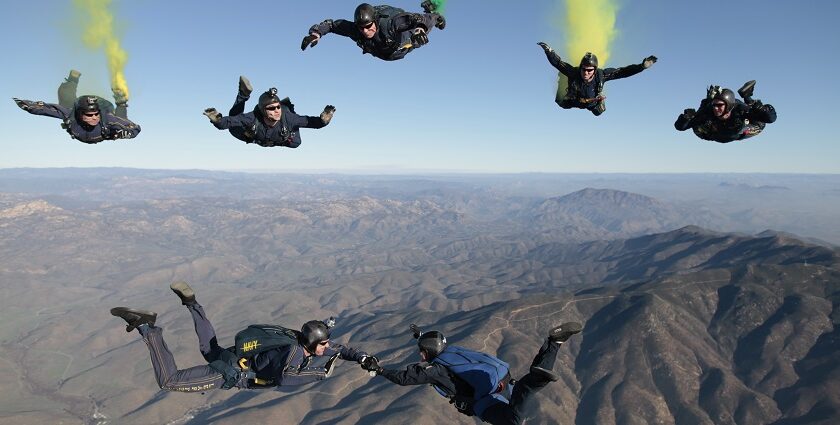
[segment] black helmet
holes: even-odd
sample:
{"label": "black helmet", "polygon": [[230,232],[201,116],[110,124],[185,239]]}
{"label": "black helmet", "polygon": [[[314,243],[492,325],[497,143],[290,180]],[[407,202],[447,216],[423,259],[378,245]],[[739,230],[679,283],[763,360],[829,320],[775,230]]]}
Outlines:
{"label": "black helmet", "polygon": [[357,27],[364,27],[371,23],[375,22],[377,15],[376,11],[373,6],[367,3],[362,3],[355,9],[354,16],[354,22]]}
{"label": "black helmet", "polygon": [[418,339],[418,345],[419,349],[427,354],[427,360],[431,360],[438,356],[446,347],[446,338],[441,332],[437,331],[422,332]]}
{"label": "black helmet", "polygon": [[583,57],[580,62],[580,63],[579,67],[582,68],[586,66],[591,66],[597,68],[598,68],[598,60],[597,56],[590,52],[587,52]]}
{"label": "black helmet", "polygon": [[317,345],[322,342],[330,340],[330,329],[324,322],[317,320],[312,320],[304,324],[301,329],[300,342],[310,353],[314,353]]}
{"label": "black helmet", "polygon": [[725,111],[728,112],[732,110],[735,107],[737,100],[734,92],[728,88],[724,88],[717,93],[713,98],[713,100],[719,100],[725,102]]}
{"label": "black helmet", "polygon": [[79,118],[82,114],[90,112],[100,112],[100,107],[98,103],[98,97],[91,95],[86,95],[84,96],[78,97],[75,103],[74,108],[77,118]]}
{"label": "black helmet", "polygon": [[261,112],[265,107],[271,104],[275,103],[279,103],[281,101],[277,95],[277,89],[272,87],[272,88],[265,92],[260,95],[259,100],[259,108]]}

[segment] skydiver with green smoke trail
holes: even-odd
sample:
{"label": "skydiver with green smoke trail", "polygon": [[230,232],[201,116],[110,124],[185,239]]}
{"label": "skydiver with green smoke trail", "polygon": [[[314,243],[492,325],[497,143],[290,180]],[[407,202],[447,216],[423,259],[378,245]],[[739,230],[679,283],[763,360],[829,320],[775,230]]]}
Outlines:
{"label": "skydiver with green smoke trail", "polygon": [[353,22],[342,19],[328,19],[312,26],[308,35],[302,39],[301,50],[317,45],[322,36],[332,33],[352,39],[361,48],[363,53],[369,53],[382,60],[392,61],[401,59],[411,51],[429,42],[428,34],[434,26],[443,31],[446,23],[444,17],[439,12],[440,1],[425,0],[421,5],[425,13],[410,13],[398,8],[387,5],[374,6],[364,2],[355,9]]}
{"label": "skydiver with green smoke trail", "polygon": [[652,55],[645,58],[642,63],[618,68],[599,68],[597,56],[589,52],[585,54],[577,68],[563,61],[548,44],[539,41],[538,45],[542,47],[550,63],[569,80],[564,98],[556,98],[557,104],[564,109],[578,108],[590,110],[596,116],[601,115],[606,109],[604,101],[606,97],[603,93],[603,86],[607,81],[629,77],[635,75],[652,66],[657,61],[657,57]]}

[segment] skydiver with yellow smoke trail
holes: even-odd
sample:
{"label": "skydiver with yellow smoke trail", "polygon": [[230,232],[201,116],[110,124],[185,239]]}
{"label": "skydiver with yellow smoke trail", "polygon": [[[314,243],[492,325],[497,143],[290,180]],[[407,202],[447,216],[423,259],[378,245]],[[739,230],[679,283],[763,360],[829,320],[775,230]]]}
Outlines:
{"label": "skydiver with yellow smoke trail", "polygon": [[601,115],[606,109],[604,101],[606,97],[603,93],[603,86],[607,81],[629,77],[635,75],[652,66],[658,59],[654,56],[648,56],[641,63],[618,68],[599,68],[597,55],[587,52],[581,60],[579,66],[575,67],[563,61],[547,43],[539,42],[551,64],[569,80],[565,95],[562,99],[558,99],[557,104],[564,109],[578,108],[590,110],[596,116]]}
{"label": "skydiver with yellow smoke trail", "polygon": [[58,105],[39,101],[22,100],[17,98],[12,98],[19,107],[30,114],[47,116],[62,119],[62,127],[69,133],[72,138],[88,144],[95,144],[105,140],[128,139],[136,137],[141,130],[140,126],[127,119],[127,106],[128,99],[124,92],[117,88],[112,88],[116,107],[110,101],[95,95],[84,95],[77,98],[76,93],[81,72],[72,69],[68,78],[58,87]]}

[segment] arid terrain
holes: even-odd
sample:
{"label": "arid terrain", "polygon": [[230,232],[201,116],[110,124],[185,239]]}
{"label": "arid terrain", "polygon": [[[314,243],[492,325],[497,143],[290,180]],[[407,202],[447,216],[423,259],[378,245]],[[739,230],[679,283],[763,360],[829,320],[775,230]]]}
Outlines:
{"label": "arid terrain", "polygon": [[122,305],[154,310],[180,367],[202,364],[190,317],[167,287],[174,279],[191,282],[223,342],[250,323],[275,323],[297,328],[307,320],[337,316],[334,340],[377,354],[386,366],[400,367],[419,359],[407,326],[411,323],[443,331],[452,343],[493,353],[511,364],[514,378],[524,375],[548,328],[567,320],[582,321],[585,330],[562,347],[556,369],[563,377],[538,395],[540,407],[528,424],[630,424],[830,424],[840,422],[840,249],[840,176],[760,175],[647,175],[377,176],[299,175],[112,169],[0,169],[0,360],[6,373],[0,376],[0,424],[203,424],[207,423],[402,424],[471,423],[429,387],[398,387],[349,363],[340,363],[335,376],[316,384],[277,391],[219,391],[202,394],[167,393],[156,388],[147,349],[137,333],[126,334],[122,321],[109,315],[109,308]]}

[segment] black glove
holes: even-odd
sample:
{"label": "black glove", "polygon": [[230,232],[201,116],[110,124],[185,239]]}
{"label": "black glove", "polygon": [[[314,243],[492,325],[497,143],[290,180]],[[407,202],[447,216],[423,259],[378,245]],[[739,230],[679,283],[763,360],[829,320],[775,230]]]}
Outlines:
{"label": "black glove", "polygon": [[409,330],[411,331],[414,339],[419,339],[422,333],[421,329],[415,324],[410,324]]}
{"label": "black glove", "polygon": [[16,103],[18,107],[25,111],[29,111],[29,106],[26,101],[17,98],[13,98],[14,102]]}
{"label": "black glove", "polygon": [[326,105],[322,113],[320,115],[321,120],[323,121],[326,126],[327,123],[328,125],[331,120],[333,116],[336,109],[333,105]]}
{"label": "black glove", "polygon": [[651,55],[651,56],[646,57],[643,61],[643,65],[646,69],[651,67],[658,60],[656,56]]}
{"label": "black glove", "polygon": [[374,356],[364,356],[359,362],[362,368],[367,371],[379,373],[382,369],[378,363],[378,359]]}
{"label": "black glove", "polygon": [[423,9],[425,13],[431,13],[435,12],[436,6],[431,0],[424,0],[421,4],[421,8]]}
{"label": "black glove", "polygon": [[222,114],[218,112],[215,108],[208,108],[202,113],[205,115],[209,118],[212,123],[217,123],[221,120],[222,116]]}
{"label": "black glove", "polygon": [[539,42],[537,43],[540,47],[544,48],[543,49],[546,53],[550,53],[554,51],[553,50],[547,43],[543,42]]}
{"label": "black glove", "polygon": [[428,36],[426,33],[425,29],[421,28],[415,28],[413,31],[411,36],[412,42],[418,46],[423,46],[429,42]]}
{"label": "black glove", "polygon": [[689,108],[684,110],[683,115],[690,119],[696,115],[696,110],[692,108]]}
{"label": "black glove", "polygon": [[712,99],[718,94],[722,91],[721,90],[720,86],[714,85],[710,85],[707,91],[707,99]]}
{"label": "black glove", "polygon": [[311,33],[303,38],[301,46],[301,50],[303,51],[304,50],[308,47],[313,47],[318,44],[318,43],[320,36],[316,33]]}

